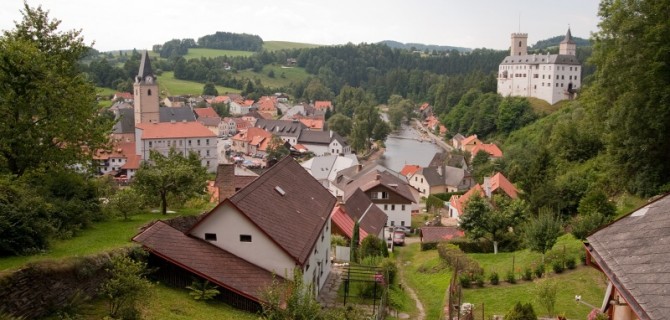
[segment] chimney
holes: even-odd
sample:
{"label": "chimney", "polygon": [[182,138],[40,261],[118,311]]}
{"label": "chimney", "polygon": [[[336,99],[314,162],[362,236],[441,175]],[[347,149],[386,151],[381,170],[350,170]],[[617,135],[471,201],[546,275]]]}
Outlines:
{"label": "chimney", "polygon": [[356,173],[360,172],[361,171],[363,166],[362,164],[358,164],[357,166]]}
{"label": "chimney", "polygon": [[377,181],[381,180],[381,176],[379,172],[376,174],[376,179]]}
{"label": "chimney", "polygon": [[330,137],[331,139],[333,136],[333,131],[331,130],[329,131]]}
{"label": "chimney", "polygon": [[338,204],[344,204],[343,196],[342,195],[338,195],[337,197],[336,195],[337,203]]}
{"label": "chimney", "polygon": [[485,195],[487,198],[491,198],[491,190],[490,181],[490,177],[485,177],[483,183],[483,184]]}
{"label": "chimney", "polygon": [[218,164],[217,171],[215,181],[215,185],[218,189],[219,195],[219,203],[232,196],[235,192],[235,164]]}

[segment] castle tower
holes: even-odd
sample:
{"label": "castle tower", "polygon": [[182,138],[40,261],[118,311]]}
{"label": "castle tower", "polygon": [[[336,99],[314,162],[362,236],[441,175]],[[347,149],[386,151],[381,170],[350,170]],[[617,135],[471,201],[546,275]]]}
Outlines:
{"label": "castle tower", "polygon": [[528,34],[526,33],[512,33],[511,38],[511,48],[510,55],[512,56],[527,55],[527,42]]}
{"label": "castle tower", "polygon": [[576,54],[576,44],[572,38],[571,31],[569,27],[564,40],[560,42],[559,49],[559,54],[562,55],[570,55],[575,56]]}
{"label": "castle tower", "polygon": [[135,123],[159,123],[159,95],[158,86],[150,64],[150,60],[147,51],[144,51],[142,55],[139,71],[135,79],[134,88],[134,107]]}

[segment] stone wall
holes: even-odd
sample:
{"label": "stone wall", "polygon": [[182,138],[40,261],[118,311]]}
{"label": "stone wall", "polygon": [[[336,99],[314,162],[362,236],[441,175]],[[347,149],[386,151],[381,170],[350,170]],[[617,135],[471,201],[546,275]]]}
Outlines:
{"label": "stone wall", "polygon": [[109,266],[110,258],[115,255],[128,253],[129,249],[122,249],[91,256],[53,261],[45,261],[29,264],[17,271],[0,275],[0,314],[4,314],[31,319],[45,316],[65,307],[83,296],[92,297],[96,295],[101,283],[108,279],[108,275],[105,269]]}

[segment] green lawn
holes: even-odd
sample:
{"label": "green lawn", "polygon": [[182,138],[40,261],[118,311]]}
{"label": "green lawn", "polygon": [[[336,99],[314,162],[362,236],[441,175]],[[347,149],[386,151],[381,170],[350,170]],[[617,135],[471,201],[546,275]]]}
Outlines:
{"label": "green lawn", "polygon": [[27,256],[4,257],[0,259],[0,272],[15,269],[29,262],[34,262],[42,260],[81,256],[99,253],[105,251],[116,248],[132,245],[131,238],[138,232],[138,228],[153,220],[169,218],[178,215],[195,215],[205,210],[183,209],[185,210],[178,210],[178,214],[171,214],[164,216],[158,213],[145,213],[132,216],[131,220],[127,221],[115,218],[95,224],[71,239],[65,240],[57,240],[52,243],[50,249],[46,253]]}
{"label": "green lawn", "polygon": [[[243,77],[251,79],[259,78],[264,86],[274,88],[285,87],[289,85],[293,82],[298,82],[305,79],[310,75],[302,68],[297,67],[287,68],[277,65],[265,65],[261,72],[256,73],[251,70],[242,70],[237,73],[238,77]],[[269,77],[268,74],[271,69],[274,73],[274,78]]]}
{"label": "green lawn", "polygon": [[213,58],[221,56],[237,57],[239,56],[246,57],[250,56],[254,54],[254,52],[248,51],[230,50],[226,50],[203,48],[190,48],[187,53],[184,57],[186,60],[203,57],[208,58]]}
{"label": "green lawn", "polygon": [[263,49],[270,51],[275,51],[285,49],[292,49],[313,48],[323,46],[323,45],[303,43],[283,41],[265,41],[263,45]]}
{"label": "green lawn", "polygon": [[[188,295],[188,291],[184,289],[178,289],[155,283],[151,290],[151,295],[142,300],[140,307],[143,319],[164,319],[169,320],[192,319],[202,319],[206,320],[223,319],[244,319],[253,320],[258,319],[257,315],[239,310],[219,301],[198,302],[193,299]],[[76,312],[84,319],[103,319],[107,314],[107,301],[100,299],[85,304]]]}
{"label": "green lawn", "polygon": [[[162,95],[168,95],[172,96],[177,95],[184,95],[189,94],[198,95],[202,94],[204,84],[192,81],[190,81],[175,79],[173,72],[163,72],[158,78],[158,82]],[[218,92],[222,95],[228,93],[239,93],[240,90],[220,86],[216,86]]]}
{"label": "green lawn", "polygon": [[101,95],[109,96],[113,96],[116,92],[116,90],[104,87],[96,87],[96,94]]}
{"label": "green lawn", "polygon": [[[398,249],[398,255],[400,264],[399,268],[403,268],[404,272],[404,277],[408,285],[414,289],[423,305],[426,312],[426,319],[439,319],[442,313],[442,310],[445,299],[445,293],[449,285],[451,279],[452,273],[451,269],[442,266],[437,250],[421,251],[418,242]],[[409,312],[414,318],[416,315],[416,309],[414,308]]]}

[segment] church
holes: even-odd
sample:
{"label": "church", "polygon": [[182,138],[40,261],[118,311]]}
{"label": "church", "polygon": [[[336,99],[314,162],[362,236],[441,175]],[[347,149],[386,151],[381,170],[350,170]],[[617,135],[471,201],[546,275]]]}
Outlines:
{"label": "church", "polygon": [[511,44],[510,55],[504,58],[499,67],[497,82],[497,92],[503,96],[533,97],[544,100],[551,104],[555,104],[559,101],[573,98],[581,85],[581,65],[576,56],[576,44],[572,38],[570,29],[568,29],[566,36],[559,46],[559,54],[529,54],[527,45],[528,33],[512,33],[511,38]]}

